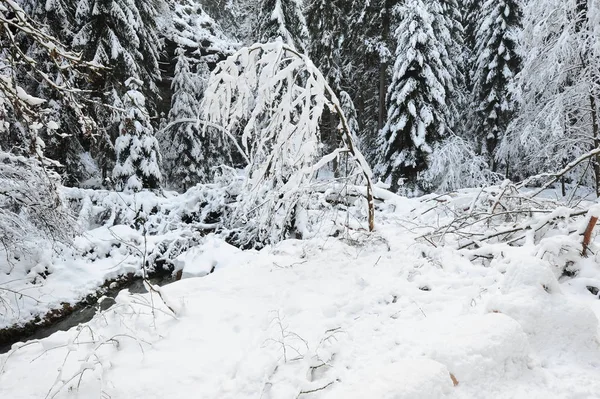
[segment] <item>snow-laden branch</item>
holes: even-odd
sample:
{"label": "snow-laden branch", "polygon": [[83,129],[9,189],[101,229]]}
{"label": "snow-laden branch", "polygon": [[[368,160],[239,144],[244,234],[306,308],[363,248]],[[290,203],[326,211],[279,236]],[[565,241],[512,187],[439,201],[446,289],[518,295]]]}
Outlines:
{"label": "snow-laden branch", "polygon": [[573,169],[577,166],[583,162],[600,154],[600,148],[595,148],[595,149],[584,154],[572,161],[559,171],[551,173],[545,173],[530,177],[525,180],[517,185],[518,188],[524,187],[533,181],[545,178],[551,178],[543,186],[530,195],[531,198],[535,197],[555,183]]}
{"label": "snow-laden branch", "polygon": [[184,123],[200,125],[216,129],[226,136],[236,148],[237,150],[248,164],[250,161],[247,157],[243,149],[239,145],[236,139],[233,134],[222,127],[214,123],[204,120],[196,118],[182,118],[171,122],[166,125],[156,133],[157,136],[168,130],[173,127],[179,124],[186,124]]}
{"label": "snow-laden branch", "polygon": [[[0,62],[0,66],[7,65],[6,72],[0,73],[0,131],[4,130],[9,126],[3,111],[10,107],[20,120],[35,127],[42,122],[50,128],[54,125],[48,121],[43,121],[42,115],[46,112],[41,107],[46,101],[28,94],[14,79],[13,71],[19,66],[26,65],[34,75],[63,97],[76,114],[85,131],[91,134],[93,122],[83,109],[82,101],[98,104],[94,101],[86,100],[82,95],[87,92],[72,85],[69,75],[80,72],[84,75],[97,72],[104,67],[97,64],[85,61],[81,58],[81,54],[68,50],[58,39],[46,33],[44,27],[29,17],[17,2],[13,0],[0,0],[0,30],[3,44],[7,50],[4,54],[4,58]],[[18,39],[18,35],[23,35],[34,44],[39,47],[61,77],[58,81],[50,76],[44,71],[44,67],[24,51]]]}
{"label": "snow-laden branch", "polygon": [[[343,153],[349,154],[362,174],[367,190],[369,229],[374,230],[374,214],[372,173],[365,159],[355,146],[349,124],[337,97],[321,73],[307,57],[280,41],[243,48],[219,64],[211,75],[203,98],[201,121],[206,135],[209,127],[214,127],[230,139],[232,148],[238,151],[247,163],[247,180],[243,191],[249,195],[244,195],[239,206],[230,217],[232,224],[252,225],[253,234],[261,241],[271,241],[281,239],[296,222],[296,218],[302,210],[317,170]],[[323,157],[319,129],[323,112],[326,108],[339,119],[340,140],[343,144],[343,149],[330,156]]]}

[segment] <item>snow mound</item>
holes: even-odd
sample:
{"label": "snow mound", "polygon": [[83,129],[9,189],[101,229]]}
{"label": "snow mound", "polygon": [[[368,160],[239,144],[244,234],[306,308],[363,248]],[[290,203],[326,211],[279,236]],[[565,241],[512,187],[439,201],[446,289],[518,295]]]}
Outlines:
{"label": "snow mound", "polygon": [[507,267],[503,283],[500,290],[504,294],[517,291],[524,290],[531,292],[531,294],[559,294],[561,291],[559,284],[554,274],[546,262],[533,258],[528,258],[520,261],[513,260]]}
{"label": "snow mound", "polygon": [[366,398],[389,399],[420,399],[424,398],[433,399],[447,397],[453,386],[449,372],[444,365],[429,359],[403,359],[397,362],[386,365],[370,367],[349,375],[350,381],[336,389],[332,389],[327,398],[362,399]]}
{"label": "snow mound", "polygon": [[446,366],[459,382],[468,382],[491,376],[498,377],[509,375],[517,375],[525,369],[529,360],[529,346],[526,334],[518,323],[509,317],[499,314],[491,314],[482,315],[470,315],[460,316],[449,319],[426,320],[406,326],[397,338],[397,343],[401,343],[409,351],[418,347],[421,354]]}
{"label": "snow mound", "polygon": [[182,278],[202,277],[213,272],[218,268],[226,267],[234,263],[238,263],[242,251],[212,234],[210,234],[201,245],[193,247],[181,254],[174,260],[175,270],[183,270],[182,274]]}
{"label": "snow mound", "polygon": [[569,352],[573,353],[592,350],[597,350],[598,319],[592,310],[587,306],[579,303],[562,294],[559,285],[551,269],[542,261],[529,260],[521,262],[513,262],[508,266],[499,294],[491,297],[487,305],[489,311],[502,313],[515,319],[522,327],[529,338],[531,345],[538,351],[548,350]]}

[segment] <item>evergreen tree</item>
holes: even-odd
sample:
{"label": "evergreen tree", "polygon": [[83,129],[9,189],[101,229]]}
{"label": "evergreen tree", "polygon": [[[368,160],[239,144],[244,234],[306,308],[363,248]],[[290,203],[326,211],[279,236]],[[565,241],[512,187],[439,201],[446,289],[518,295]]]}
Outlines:
{"label": "evergreen tree", "polygon": [[[410,189],[416,188],[419,173],[427,169],[429,157],[435,143],[447,134],[452,119],[449,112],[448,101],[449,94],[454,90],[456,72],[449,59],[447,49],[452,36],[443,16],[443,9],[438,1],[409,0],[396,10],[403,17],[395,32],[397,44],[393,78],[388,94],[389,111],[387,122],[380,133],[379,142],[380,159],[377,168],[383,179],[391,178],[392,190],[397,191],[403,178],[406,180]],[[428,190],[427,182],[420,182],[420,188]]]}
{"label": "evergreen tree", "polygon": [[[20,47],[25,50],[27,57],[35,62],[35,68],[46,75],[43,80],[31,73],[31,65],[24,63],[15,71],[19,80],[24,85],[28,92],[38,97],[47,99],[47,114],[56,124],[54,129],[42,128],[36,133],[45,142],[45,154],[62,165],[56,170],[61,173],[64,184],[75,185],[91,176],[82,160],[92,132],[96,124],[89,116],[89,108],[85,102],[73,102],[57,89],[57,87],[75,87],[84,82],[79,71],[67,68],[48,53],[45,45],[32,40],[26,35],[21,35]],[[31,0],[24,0],[22,6],[42,29],[44,33],[53,37],[62,43],[70,43],[74,34],[76,0],[47,0],[42,2]],[[80,98],[88,97],[82,94]]]}
{"label": "evergreen tree", "polygon": [[123,106],[126,111],[119,126],[120,135],[115,142],[116,164],[113,170],[113,176],[117,189],[137,192],[144,188],[155,189],[160,187],[161,175],[159,167],[160,155],[157,141],[153,134],[153,130],[145,104],[145,97],[139,90],[142,86],[143,82],[130,77],[125,84],[129,89],[123,97]]}
{"label": "evergreen tree", "polygon": [[[227,36],[223,31],[220,25],[209,15],[205,11],[201,5],[193,0],[183,0],[174,6],[174,11],[171,16],[171,20],[166,30],[166,39],[174,44],[175,50],[181,47],[185,48],[189,58],[193,63],[208,62],[214,62],[221,58],[223,58],[234,51],[236,43]],[[172,59],[177,60],[179,59],[178,55],[173,53]]]}
{"label": "evergreen tree", "polygon": [[201,109],[201,100],[209,73],[206,63],[197,64],[198,71],[192,71],[189,59],[184,48],[180,46],[177,51],[177,62],[172,87],[173,93],[172,104],[169,114],[169,126],[159,137],[167,179],[171,187],[185,190],[191,186],[207,180],[209,166],[204,153],[205,147],[202,142],[202,128],[191,121],[197,119]]}
{"label": "evergreen tree", "polygon": [[479,0],[463,0],[460,5],[461,11],[461,20],[464,30],[465,46],[472,51],[475,47],[475,38],[478,27],[478,23],[480,19],[480,15],[482,2]]}
{"label": "evergreen tree", "polygon": [[343,89],[349,93],[356,106],[360,128],[361,138],[366,148],[371,150],[367,155],[374,160],[377,155],[376,146],[377,132],[381,130],[385,124],[387,113],[386,95],[391,79],[391,64],[394,58],[393,54],[394,42],[392,33],[397,23],[393,10],[400,0],[373,0],[369,1],[355,0],[348,3],[347,19],[349,28],[344,34],[344,56],[343,69],[352,72],[342,84]]}
{"label": "evergreen tree", "polygon": [[476,121],[473,125],[481,147],[490,159],[492,170],[496,170],[497,166],[494,161],[496,148],[513,116],[514,111],[512,102],[509,96],[509,87],[520,68],[520,58],[517,52],[517,32],[521,25],[522,13],[518,1],[512,0],[487,0],[481,6],[480,15],[475,34],[475,47],[472,64],[473,68],[473,102],[477,115]]}
{"label": "evergreen tree", "polygon": [[348,12],[348,2],[340,0],[313,0],[309,2],[306,11],[306,17],[307,25],[310,35],[310,39],[309,54],[311,59],[324,75],[332,88],[339,92],[343,76],[343,50],[344,44],[349,27]]}
{"label": "evergreen tree", "polygon": [[70,43],[74,33],[75,19],[75,12],[77,5],[77,0],[47,0],[43,1],[33,0],[23,0],[21,6],[32,18],[41,24],[51,35],[65,43]]}
{"label": "evergreen tree", "polygon": [[[184,190],[195,184],[209,180],[211,176],[211,167],[221,165],[224,149],[211,143],[203,131],[203,127],[196,122],[201,111],[201,102],[205,86],[211,69],[222,59],[233,52],[237,44],[226,35],[219,24],[205,12],[203,5],[193,0],[184,0],[175,5],[170,21],[165,30],[166,47],[172,62],[167,75],[171,77],[168,95],[170,102],[166,129],[161,128],[157,138],[160,143],[166,180],[170,187]],[[221,6],[213,4],[217,9]]]}
{"label": "evergreen tree", "polygon": [[123,84],[130,77],[143,81],[145,85],[140,89],[148,100],[146,104],[147,109],[154,114],[159,98],[157,84],[161,78],[161,72],[159,68],[159,52],[162,46],[158,33],[157,21],[159,13],[166,14],[167,5],[164,0],[78,0],[75,13],[76,31],[72,41],[74,49],[81,51],[84,58],[108,67],[86,85],[92,90],[97,101],[114,106],[114,108],[97,107],[90,113],[94,119],[100,122],[98,128],[98,139],[93,142],[93,155],[99,166],[103,180],[108,177],[114,165],[114,142],[119,135],[118,127],[122,115],[116,110],[122,108],[121,100],[127,89]]}
{"label": "evergreen tree", "polygon": [[161,78],[158,61],[161,44],[158,35],[156,24],[157,13],[167,7],[162,1],[128,0],[79,0],[76,11],[77,30],[73,42],[74,47],[81,50],[86,58],[111,68],[97,84],[97,89],[104,91],[116,90],[117,97],[121,90],[122,82],[131,77],[144,81],[148,84],[144,91],[147,95],[157,91],[156,84]]}
{"label": "evergreen tree", "polygon": [[[343,78],[343,49],[345,36],[348,26],[347,14],[344,9],[348,3],[338,0],[334,1],[322,0],[312,0],[308,5],[306,11],[307,26],[310,34],[310,45],[308,51],[311,59],[323,74],[329,84],[339,96]],[[328,153],[339,146],[340,142],[337,117],[330,112],[326,112],[320,126],[321,139],[324,144],[324,152]],[[337,170],[337,164],[333,168]]]}
{"label": "evergreen tree", "polygon": [[259,42],[266,43],[281,38],[284,43],[294,48],[301,53],[306,53],[308,47],[309,35],[305,19],[302,11],[301,0],[263,0],[259,2],[259,8],[258,27],[256,33],[256,37]]}
{"label": "evergreen tree", "polygon": [[249,10],[250,6],[248,0],[242,1],[227,0],[223,1],[207,0],[184,0],[182,3],[188,2],[202,8],[206,13],[212,19],[221,27],[228,37],[238,40],[244,35],[244,26],[247,21],[251,19]]}

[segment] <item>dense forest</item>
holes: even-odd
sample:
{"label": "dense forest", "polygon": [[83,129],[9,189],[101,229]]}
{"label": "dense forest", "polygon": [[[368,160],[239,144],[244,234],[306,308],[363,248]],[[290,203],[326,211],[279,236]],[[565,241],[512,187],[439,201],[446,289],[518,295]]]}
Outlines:
{"label": "dense forest", "polygon": [[[184,191],[195,184],[212,181],[216,166],[244,167],[244,161],[233,143],[220,144],[219,133],[208,132],[203,122],[212,117],[203,105],[209,81],[219,62],[253,43],[281,43],[312,60],[337,98],[343,101],[356,143],[371,165],[377,178],[390,185],[392,191],[411,195],[487,185],[506,179],[515,181],[559,169],[598,146],[598,91],[599,73],[598,5],[586,0],[558,1],[391,1],[299,1],[295,0],[245,1],[166,1],[21,0],[3,2],[2,69],[2,150],[8,154],[30,157],[43,145],[41,155],[59,175],[62,185],[120,190],[165,189]],[[565,184],[578,183],[592,188],[600,182],[598,160],[590,157],[560,178]],[[321,115],[316,133],[325,153],[339,146],[337,117],[327,110]],[[231,133],[240,142],[245,121],[239,121]],[[27,100],[13,94],[18,90],[40,100]]]}

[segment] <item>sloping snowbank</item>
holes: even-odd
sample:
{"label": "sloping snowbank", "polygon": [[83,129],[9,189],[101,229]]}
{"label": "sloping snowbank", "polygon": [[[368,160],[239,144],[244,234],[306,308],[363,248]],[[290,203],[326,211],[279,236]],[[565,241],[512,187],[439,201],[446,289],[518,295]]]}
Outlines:
{"label": "sloping snowbank", "polygon": [[260,251],[221,252],[228,247],[211,236],[198,254],[199,264],[210,258],[227,265],[204,277],[186,279],[161,288],[161,292],[178,314],[174,318],[157,296],[120,294],[116,306],[86,325],[22,347],[0,357],[2,397],[19,398],[45,397],[73,397],[76,389],[80,397],[151,398],[367,398],[594,398],[600,391],[600,352],[598,346],[598,298],[557,281],[549,263],[523,250],[507,263],[495,262],[489,267],[476,265],[450,248],[437,248],[415,243],[411,234],[391,219],[382,219],[376,236],[353,237],[352,246],[337,238],[306,241],[288,240]]}

